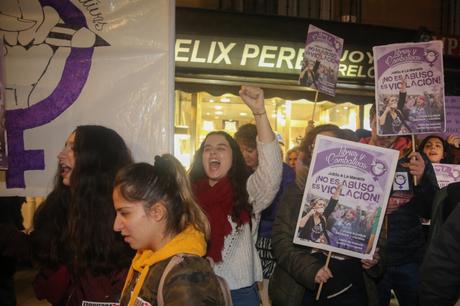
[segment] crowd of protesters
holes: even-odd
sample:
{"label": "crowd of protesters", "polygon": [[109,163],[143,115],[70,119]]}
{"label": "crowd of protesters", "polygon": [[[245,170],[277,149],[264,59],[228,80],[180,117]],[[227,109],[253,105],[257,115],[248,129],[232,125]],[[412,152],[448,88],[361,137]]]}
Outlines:
{"label": "crowd of protesters", "polygon": [[[14,263],[2,275],[1,305],[15,305],[11,276],[15,260],[32,262],[39,271],[34,283],[36,295],[54,305],[104,305],[110,303],[124,305],[297,305],[373,305],[388,306],[394,293],[400,306],[433,305],[455,305],[460,295],[460,207],[460,183],[453,183],[443,189],[438,187],[432,163],[459,163],[460,137],[452,135],[446,139],[438,135],[424,136],[415,152],[410,136],[377,136],[377,129],[411,129],[397,107],[405,98],[405,87],[398,97],[389,97],[383,114],[377,115],[373,106],[370,112],[370,131],[367,137],[329,123],[308,128],[301,143],[287,151],[283,163],[283,153],[267,116],[262,88],[243,86],[240,91],[241,99],[252,112],[254,124],[242,125],[234,136],[222,131],[213,131],[206,136],[195,155],[189,172],[171,155],[156,156],[154,165],[134,162],[122,138],[113,130],[100,126],[80,126],[71,132],[58,159],[58,169],[53,189],[34,216],[32,232],[24,234],[20,224],[8,221],[1,223],[0,247],[1,257]],[[329,241],[328,233],[343,227],[364,228],[375,234],[372,221],[382,213],[385,221],[377,239],[377,249],[371,259],[361,260],[346,256],[333,256],[329,261],[325,253],[316,249],[298,245],[293,242],[317,135],[325,135],[400,151],[396,171],[409,179],[406,189],[391,189],[386,211],[367,215],[358,208],[350,209],[343,206],[338,199],[341,189],[339,185],[329,199],[315,198],[300,219],[301,231],[297,234],[322,243]],[[414,97],[412,111],[423,111],[425,96]],[[315,296],[321,284],[323,291],[318,300]]]}

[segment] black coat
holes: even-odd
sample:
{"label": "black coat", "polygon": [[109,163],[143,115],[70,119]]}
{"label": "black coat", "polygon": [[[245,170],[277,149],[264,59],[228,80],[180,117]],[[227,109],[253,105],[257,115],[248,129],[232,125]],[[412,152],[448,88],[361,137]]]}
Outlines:
{"label": "black coat", "polygon": [[455,209],[450,215],[447,220],[443,225],[439,234],[433,240],[427,252],[421,271],[420,298],[421,306],[429,306],[433,305],[440,306],[454,305],[458,300],[460,296],[460,204]]}

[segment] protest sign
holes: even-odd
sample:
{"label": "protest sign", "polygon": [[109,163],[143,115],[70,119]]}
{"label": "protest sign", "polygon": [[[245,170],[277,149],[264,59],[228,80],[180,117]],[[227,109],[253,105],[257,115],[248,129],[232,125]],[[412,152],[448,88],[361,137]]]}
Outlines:
{"label": "protest sign", "polygon": [[309,172],[295,233],[294,243],[364,259],[371,259],[374,252],[379,234],[392,185],[398,157],[398,151],[319,135],[316,140]]}
{"label": "protest sign", "polygon": [[446,164],[432,163],[433,167],[439,188],[443,188],[451,183],[458,182],[460,181],[460,165],[454,164]]}
{"label": "protest sign", "polygon": [[446,137],[452,134],[460,135],[460,96],[446,96],[445,99],[446,121],[446,130],[444,136]]}
{"label": "protest sign", "polygon": [[308,31],[301,71],[299,78],[299,84],[310,87],[323,93],[333,96],[335,96],[335,89],[337,81],[339,64],[343,48],[343,39],[320,29],[310,24]]}
{"label": "protest sign", "polygon": [[439,133],[445,130],[444,80],[443,75],[442,41],[433,41],[429,42],[394,44],[382,46],[377,46],[373,48],[374,57],[376,109],[378,117],[378,135],[396,135],[430,133]]}

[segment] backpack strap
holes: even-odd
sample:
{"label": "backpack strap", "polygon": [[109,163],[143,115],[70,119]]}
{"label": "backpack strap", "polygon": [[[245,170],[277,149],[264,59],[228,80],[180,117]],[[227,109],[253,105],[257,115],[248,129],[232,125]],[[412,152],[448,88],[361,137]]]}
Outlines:
{"label": "backpack strap", "polygon": [[[182,254],[178,254],[172,257],[168,264],[166,266],[160,279],[157,295],[157,302],[158,306],[164,306],[163,290],[164,284],[166,278],[169,273],[175,266],[183,261],[185,256],[196,256],[183,253]],[[214,274],[219,284],[220,289],[224,298],[225,306],[233,306],[229,287],[225,279],[215,274]]]}
{"label": "backpack strap", "polygon": [[178,264],[183,261],[183,254],[179,254],[172,257],[168,264],[166,266],[160,279],[157,295],[157,302],[158,306],[164,306],[163,289],[165,280],[170,271]]}
{"label": "backpack strap", "polygon": [[222,294],[223,294],[225,306],[233,306],[230,290],[227,283],[225,279],[217,275],[215,275],[218,281]]}

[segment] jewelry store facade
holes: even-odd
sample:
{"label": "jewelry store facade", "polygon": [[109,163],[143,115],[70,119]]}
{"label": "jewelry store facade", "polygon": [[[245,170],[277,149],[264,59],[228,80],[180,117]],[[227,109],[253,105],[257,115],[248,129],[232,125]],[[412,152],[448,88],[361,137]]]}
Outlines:
{"label": "jewelry store facade", "polygon": [[[374,99],[374,74],[372,46],[399,42],[418,41],[418,31],[393,28],[279,16],[246,15],[224,12],[195,9],[177,8],[176,13],[175,76],[175,154],[187,167],[190,163],[192,156],[206,134],[212,130],[225,130],[232,135],[240,125],[253,121],[249,111],[239,98],[238,91],[241,84],[250,84],[263,87],[265,91],[266,106],[272,126],[284,144],[285,151],[299,143],[309,120],[313,119],[316,124],[331,123],[348,129],[368,128],[368,111]],[[307,31],[309,23],[343,38],[345,42],[339,69],[339,78],[335,97],[319,94],[315,105],[315,91],[297,84]]]}

